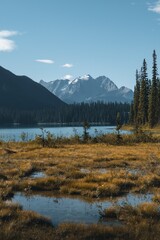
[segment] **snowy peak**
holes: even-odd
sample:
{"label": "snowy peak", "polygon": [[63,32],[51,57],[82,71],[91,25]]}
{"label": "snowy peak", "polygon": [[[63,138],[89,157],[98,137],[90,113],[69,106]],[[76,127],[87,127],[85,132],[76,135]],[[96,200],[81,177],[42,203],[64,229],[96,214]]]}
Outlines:
{"label": "snowy peak", "polygon": [[85,80],[94,79],[88,74],[80,77],[78,78],[81,80]]}
{"label": "snowy peak", "polygon": [[114,91],[118,89],[118,87],[108,78],[104,76],[99,76],[101,77],[96,78],[96,81],[101,82],[100,87],[105,89],[107,91]]}
{"label": "snowy peak", "polygon": [[73,79],[75,80],[70,81],[70,84],[75,84],[79,82],[84,81],[93,80],[93,79],[88,73],[87,75],[81,76],[77,78]]}
{"label": "snowy peak", "polygon": [[100,76],[96,78],[95,79],[88,74],[86,74],[86,75],[78,77],[73,80],[57,80],[49,82],[46,82],[41,80],[40,83],[42,85],[57,96],[64,101],[68,103],[81,102],[95,102],[99,101],[108,102],[131,102],[133,98],[133,92],[132,90],[125,87],[118,88],[115,83],[105,76]]}

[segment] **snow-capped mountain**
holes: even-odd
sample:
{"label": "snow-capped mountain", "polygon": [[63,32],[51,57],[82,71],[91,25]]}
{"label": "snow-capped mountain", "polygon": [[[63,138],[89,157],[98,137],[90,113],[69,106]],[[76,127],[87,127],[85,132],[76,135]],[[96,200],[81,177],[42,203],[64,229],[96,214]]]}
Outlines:
{"label": "snow-capped mountain", "polygon": [[94,79],[89,74],[81,77],[76,78],[73,80],[62,79],[49,82],[46,82],[42,80],[41,79],[40,84],[47,88],[47,89],[58,97],[62,100],[67,103],[82,102],[95,102],[99,101],[108,102],[131,102],[133,98],[133,91],[123,86],[123,87],[119,88],[108,78],[104,76],[100,76]]}

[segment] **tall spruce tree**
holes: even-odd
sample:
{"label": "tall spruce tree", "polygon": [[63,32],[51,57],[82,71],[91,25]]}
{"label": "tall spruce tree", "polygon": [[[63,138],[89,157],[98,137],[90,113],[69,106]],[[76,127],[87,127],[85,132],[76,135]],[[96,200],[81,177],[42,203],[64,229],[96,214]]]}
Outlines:
{"label": "tall spruce tree", "polygon": [[138,70],[136,70],[136,84],[134,90],[134,94],[133,105],[133,109],[131,107],[132,112],[133,110],[132,114],[132,119],[134,122],[135,124],[138,120],[138,108],[139,104],[140,88],[140,76],[138,72]]}
{"label": "tall spruce tree", "polygon": [[138,121],[140,124],[144,124],[147,123],[148,119],[148,99],[149,89],[149,85],[147,71],[147,64],[145,58],[143,61],[143,65],[141,69],[141,79],[139,99],[138,112]]}
{"label": "tall spruce tree", "polygon": [[158,79],[158,124],[160,121],[160,79]]}
{"label": "tall spruce tree", "polygon": [[159,109],[158,102],[158,81],[157,77],[158,73],[157,66],[157,56],[155,50],[153,52],[153,59],[152,76],[152,80],[150,93],[149,98],[149,108],[148,112],[149,122],[150,127],[153,127],[156,123],[157,125],[158,119],[158,107]]}
{"label": "tall spruce tree", "polygon": [[129,122],[132,126],[134,123],[134,111],[133,106],[134,108],[134,102],[132,102],[130,106],[129,118]]}

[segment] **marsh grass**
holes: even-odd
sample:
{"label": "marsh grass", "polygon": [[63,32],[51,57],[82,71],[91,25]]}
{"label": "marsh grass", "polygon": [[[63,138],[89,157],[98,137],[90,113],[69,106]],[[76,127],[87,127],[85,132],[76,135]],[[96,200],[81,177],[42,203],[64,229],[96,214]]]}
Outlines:
{"label": "marsh grass", "polygon": [[123,223],[126,227],[128,234],[128,239],[139,239],[143,240],[148,239],[153,239],[157,240],[159,239],[160,229],[160,217],[159,204],[155,203],[152,203],[144,202],[135,207],[131,206],[132,205],[118,206],[113,206],[107,209],[105,209],[100,213],[102,218],[109,219],[114,219],[118,220]]}
{"label": "marsh grass", "polygon": [[160,205],[160,194],[155,194],[153,198],[153,201],[159,203]]}
{"label": "marsh grass", "polygon": [[[96,196],[98,191],[101,197],[126,193],[130,191],[147,191],[156,188],[160,186],[160,176],[158,170],[160,166],[160,160],[159,143],[153,144],[144,143],[134,146],[117,146],[101,144],[96,144],[64,145],[63,147],[55,148],[44,148],[32,143],[10,143],[10,147],[15,149],[16,153],[11,155],[8,159],[3,158],[4,155],[3,148],[0,150],[1,154],[0,162],[1,166],[0,177],[1,185],[0,190],[5,181],[6,187],[3,187],[2,196],[6,189],[11,189],[24,191],[27,187],[32,190],[47,191],[54,191],[77,192],[82,195],[88,193],[89,196]],[[29,177],[34,171],[42,171],[46,175],[45,178],[30,180]],[[105,172],[101,172],[97,170],[102,168],[108,170]],[[90,170],[82,173],[81,168]],[[136,169],[137,173],[133,171]],[[76,191],[73,189],[79,189]],[[128,171],[129,168],[131,172]],[[72,191],[69,190],[70,187]]]}
{"label": "marsh grass", "polygon": [[[35,141],[25,143],[23,142],[11,142],[7,144],[7,147],[16,151],[8,156],[4,150],[6,143],[1,143],[0,154],[0,223],[2,227],[0,229],[1,239],[30,239],[29,234],[35,239],[119,239],[155,239],[160,233],[159,213],[157,213],[157,207],[160,201],[160,145],[157,141],[146,143],[137,143],[129,136],[123,136],[123,144],[114,146],[113,142],[114,136],[103,136],[104,139],[98,139],[98,143],[83,143],[78,140],[78,144],[71,141],[71,139],[68,143],[66,139],[59,139],[60,145],[57,141],[53,147],[43,147]],[[40,192],[47,191],[58,194],[59,193],[85,196],[94,199],[101,199],[107,197],[113,198],[127,193],[142,192],[146,193],[149,192],[156,193],[154,198],[155,204],[143,204],[135,209],[130,207],[122,209],[107,209],[108,217],[126,219],[126,225],[118,228],[98,225],[90,226],[78,224],[62,224],[55,229],[38,215],[32,215],[32,212],[23,211],[19,206],[8,206],[4,201],[16,191],[29,192],[39,191]],[[42,171],[46,177],[32,179],[28,176],[35,171]],[[108,170],[105,172],[96,171],[101,168]],[[89,171],[81,171],[81,169],[88,169]],[[31,227],[31,222],[36,223]],[[125,144],[129,139],[129,143]],[[16,228],[12,227],[16,224]]]}
{"label": "marsh grass", "polygon": [[159,204],[152,202],[145,202],[138,205],[139,206],[134,206],[126,204],[127,205],[122,206],[116,205],[118,206],[112,206],[100,212],[101,217],[105,219],[110,219],[110,218],[118,220],[130,226],[131,224],[135,225],[135,223],[139,223],[140,224],[140,226],[143,221],[147,224],[148,222],[148,225],[152,223],[153,224],[157,225],[157,223],[160,227],[160,213]]}

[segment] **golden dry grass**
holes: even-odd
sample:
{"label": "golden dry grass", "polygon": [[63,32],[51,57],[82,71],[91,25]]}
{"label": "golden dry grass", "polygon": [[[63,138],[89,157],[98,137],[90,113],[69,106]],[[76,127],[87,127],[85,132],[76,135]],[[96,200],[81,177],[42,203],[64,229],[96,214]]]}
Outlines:
{"label": "golden dry grass", "polygon": [[[1,198],[8,189],[14,191],[19,190],[23,191],[27,189],[34,190],[43,190],[64,192],[67,193],[74,192],[74,188],[78,194],[87,195],[91,197],[96,196],[98,191],[98,196],[103,197],[111,195],[116,195],[132,191],[151,191],[160,186],[160,143],[146,143],[136,144],[132,146],[117,146],[102,144],[85,144],[65,145],[55,148],[42,148],[35,144],[31,143],[10,143],[10,148],[15,149],[15,153],[6,155],[4,148],[6,146],[2,146],[0,150],[0,183],[1,181],[0,190]],[[32,179],[28,176],[35,171],[41,171],[46,174],[46,177],[39,179]]]}
{"label": "golden dry grass", "polygon": [[[157,210],[156,205],[141,205],[137,211],[141,211],[141,217],[127,218],[127,226],[115,230],[115,228],[106,228],[103,226],[92,226],[68,224],[63,224],[56,229],[49,225],[45,225],[45,220],[36,220],[37,224],[27,233],[28,226],[31,221],[35,219],[40,219],[40,216],[34,216],[30,213],[22,210],[18,207],[10,207],[5,205],[4,201],[13,193],[17,191],[31,192],[38,191],[48,191],[52,193],[74,194],[94,198],[112,197],[125,194],[129,192],[149,192],[156,193],[155,200],[159,205],[160,185],[160,143],[142,143],[130,145],[115,146],[101,143],[93,144],[66,144],[58,146],[54,148],[43,148],[35,143],[12,143],[7,144],[7,148],[14,149],[15,153],[5,153],[6,143],[1,143],[0,154],[0,221],[3,226],[0,231],[2,239],[15,239],[14,230],[11,226],[17,221],[17,232],[16,239],[26,239],[22,237],[22,224],[26,230],[24,235],[27,239],[29,233],[40,239],[40,235],[43,236],[43,230],[48,231],[48,239],[76,239],[92,239],[107,239],[113,239],[117,239],[128,239],[128,235],[131,239],[144,239],[141,233],[142,230],[149,234],[149,227],[151,223],[156,234],[150,235],[151,239],[156,239],[157,234],[159,234],[160,222],[151,222],[153,219],[146,220],[146,216],[153,216]],[[36,171],[44,172],[46,176],[39,178],[31,178],[30,174]],[[108,215],[114,215],[114,209],[111,209]],[[134,218],[140,225],[135,225]],[[135,238],[131,237],[131,232]],[[124,211],[128,214],[129,210]],[[7,235],[7,230],[10,235]],[[136,226],[136,233],[134,229]],[[44,226],[44,228],[40,224]]]}

